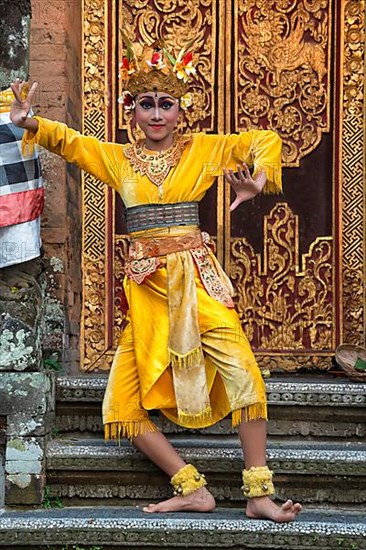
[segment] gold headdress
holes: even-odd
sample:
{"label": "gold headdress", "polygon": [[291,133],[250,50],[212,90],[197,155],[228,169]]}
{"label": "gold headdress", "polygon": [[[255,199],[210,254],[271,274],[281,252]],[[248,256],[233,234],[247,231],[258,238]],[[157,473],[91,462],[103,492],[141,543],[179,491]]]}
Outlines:
{"label": "gold headdress", "polygon": [[195,74],[196,70],[193,66],[193,54],[187,49],[193,44],[194,40],[190,41],[179,53],[177,57],[169,52],[162,41],[156,41],[151,46],[137,44],[133,45],[129,39],[122,33],[123,40],[126,46],[126,51],[120,64],[119,78],[121,79],[123,92],[118,101],[128,110],[135,108],[134,97],[138,94],[150,91],[164,91],[175,97],[180,98],[181,108],[188,108],[191,104],[191,96],[188,92],[190,75]]}

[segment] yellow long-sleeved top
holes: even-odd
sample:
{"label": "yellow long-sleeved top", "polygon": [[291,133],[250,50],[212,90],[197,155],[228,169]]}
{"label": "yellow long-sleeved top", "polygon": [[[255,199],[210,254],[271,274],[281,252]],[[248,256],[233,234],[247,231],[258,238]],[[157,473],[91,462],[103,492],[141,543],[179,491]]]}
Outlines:
{"label": "yellow long-sleeved top", "polygon": [[218,175],[222,174],[222,168],[236,169],[238,164],[243,162],[254,167],[254,175],[263,168],[268,178],[263,192],[277,192],[281,190],[281,140],[277,134],[269,130],[252,130],[238,134],[224,135],[209,135],[202,133],[193,134],[192,139],[186,146],[181,158],[177,165],[171,169],[164,183],[162,196],[159,197],[158,187],[151,182],[147,176],[134,171],[129,161],[123,154],[124,145],[115,143],[102,142],[94,137],[85,136],[61,123],[52,121],[39,117],[33,117],[38,120],[39,128],[35,135],[25,132],[24,143],[30,146],[36,143],[61,156],[69,162],[77,164],[81,168],[115,189],[121,197],[126,207],[131,207],[143,204],[187,202],[200,201],[207,190],[213,183]]}
{"label": "yellow long-sleeved top", "polygon": [[[160,409],[169,419],[188,427],[204,427],[243,407],[248,409],[248,418],[263,417],[265,394],[263,382],[247,340],[239,334],[241,344],[240,357],[232,358],[233,370],[226,382],[226,391],[216,374],[214,359],[205,358],[202,387],[192,382],[192,371],[184,370],[183,380],[176,378],[173,384],[170,368],[172,350],[178,352],[181,347],[192,351],[200,337],[199,323],[209,326],[241,327],[240,320],[234,309],[230,309],[208,294],[195,270],[189,251],[167,254],[167,264],[158,269],[141,284],[125,277],[124,288],[129,306],[128,317],[135,331],[133,338],[133,352],[123,345],[123,332],[114,360],[103,405],[103,419],[111,434],[124,433],[131,434],[128,427],[133,420],[135,433],[143,433],[143,424],[147,425],[146,418],[140,409]],[[268,178],[263,192],[281,191],[281,141],[275,132],[254,130],[234,135],[207,135],[203,133],[194,134],[187,144],[177,165],[172,167],[160,190],[147,176],[135,171],[124,153],[125,145],[101,142],[97,138],[84,136],[63,124],[37,117],[39,128],[35,135],[26,132],[23,141],[24,148],[31,147],[37,143],[90,173],[116,190],[127,208],[146,204],[200,201],[224,167],[235,170],[238,164],[243,162],[254,167],[254,173],[264,169]],[[204,395],[206,386],[210,395],[212,415],[210,422],[200,413],[183,414],[183,408],[179,409],[179,402],[197,400],[197,395]],[[183,286],[187,291],[188,295],[183,294],[178,319],[184,321],[184,329],[180,330],[181,324],[171,324],[170,308],[176,295],[181,295]],[[233,352],[230,338],[215,340],[215,360],[220,361],[220,354],[230,358]],[[126,402],[132,399],[130,389],[139,386],[133,418],[127,415]],[[186,228],[163,228],[160,233],[170,237]],[[211,256],[212,267],[219,273],[221,269]],[[192,385],[197,392],[193,398]]]}

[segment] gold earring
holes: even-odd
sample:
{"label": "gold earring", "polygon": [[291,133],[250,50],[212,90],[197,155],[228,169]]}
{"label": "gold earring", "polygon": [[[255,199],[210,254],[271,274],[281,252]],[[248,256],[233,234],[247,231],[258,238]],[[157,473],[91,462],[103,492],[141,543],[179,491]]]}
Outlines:
{"label": "gold earring", "polygon": [[145,134],[144,133],[138,124],[136,122],[133,132],[134,137],[136,141],[140,141],[145,138]]}
{"label": "gold earring", "polygon": [[136,122],[134,121],[134,117],[132,113],[129,111],[125,111],[124,114],[125,122],[126,120],[127,134],[128,138],[131,143],[142,140],[145,136],[143,132]]}
{"label": "gold earring", "polygon": [[181,136],[185,133],[185,129],[186,125],[184,118],[182,114],[180,114],[178,119],[177,124],[175,131],[175,133],[177,137]]}

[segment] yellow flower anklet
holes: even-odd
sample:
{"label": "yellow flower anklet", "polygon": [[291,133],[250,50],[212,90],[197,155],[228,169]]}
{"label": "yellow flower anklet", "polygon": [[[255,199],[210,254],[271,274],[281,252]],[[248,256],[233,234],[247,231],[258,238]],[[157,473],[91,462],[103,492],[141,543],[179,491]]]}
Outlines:
{"label": "yellow flower anklet", "polygon": [[170,482],[174,489],[174,495],[185,496],[189,495],[207,484],[206,480],[204,475],[199,473],[197,469],[191,464],[188,464],[183,467],[172,477]]}
{"label": "yellow flower anklet", "polygon": [[250,498],[274,495],[274,486],[272,480],[273,472],[266,466],[262,467],[252,467],[248,470],[243,469],[243,484],[242,488],[243,493],[246,498]]}

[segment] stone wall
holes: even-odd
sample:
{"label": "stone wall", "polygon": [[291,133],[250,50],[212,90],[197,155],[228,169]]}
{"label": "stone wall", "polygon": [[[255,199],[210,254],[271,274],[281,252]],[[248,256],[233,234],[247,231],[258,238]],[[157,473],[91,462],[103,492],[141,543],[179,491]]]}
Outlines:
{"label": "stone wall", "polygon": [[[81,201],[80,174],[78,168],[66,164],[63,160],[44,150],[41,157],[44,173],[46,195],[45,208],[42,218],[42,238],[49,270],[45,311],[46,334],[43,345],[45,356],[50,356],[62,362],[66,372],[77,372],[79,367],[79,348],[81,285],[80,261],[81,255]],[[63,122],[80,131],[81,123],[81,0],[50,1],[40,0],[32,0],[32,19],[30,41],[30,80],[39,82],[39,86],[34,105],[35,113],[45,117]]]}
{"label": "stone wall", "polygon": [[[46,478],[46,447],[54,426],[55,406],[55,373],[48,370],[57,369],[61,362],[66,373],[78,371],[79,355],[80,297],[81,291],[80,254],[81,247],[80,176],[79,171],[51,153],[44,150],[41,154],[46,195],[45,208],[42,218],[42,236],[45,258],[3,269],[0,275],[0,505],[25,504],[39,504],[43,501]],[[80,88],[81,14],[81,0],[59,2],[37,0],[32,2],[32,14],[29,76],[31,81],[38,81],[39,86],[33,105],[34,113],[63,122],[80,130],[81,96]],[[23,72],[19,76],[24,79],[28,63],[23,63]],[[10,20],[8,27],[10,37],[12,33]],[[2,80],[10,78],[7,72]]]}
{"label": "stone wall", "polygon": [[55,378],[53,374],[45,372],[2,372],[0,390],[0,418],[6,419],[4,430],[6,434],[5,463],[3,469],[3,480],[5,476],[5,496],[3,491],[3,498],[6,505],[19,504],[39,504],[43,501],[46,478],[46,462],[45,449],[54,424],[55,404]]}

